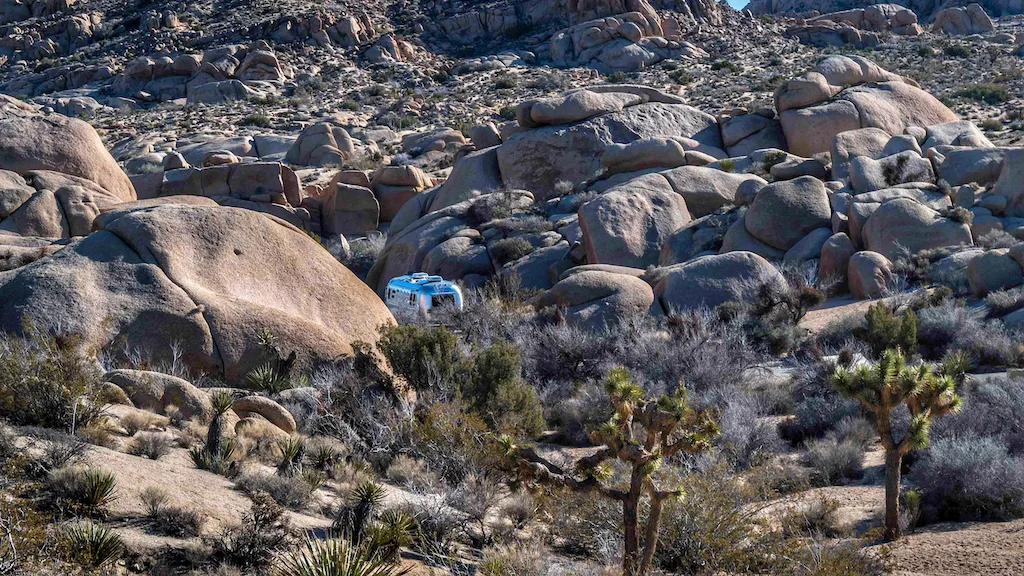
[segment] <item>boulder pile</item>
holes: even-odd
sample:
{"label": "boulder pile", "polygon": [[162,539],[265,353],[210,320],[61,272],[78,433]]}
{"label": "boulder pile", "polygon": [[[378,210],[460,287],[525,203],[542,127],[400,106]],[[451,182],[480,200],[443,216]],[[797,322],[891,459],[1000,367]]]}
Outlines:
{"label": "boulder pile", "polygon": [[918,23],[918,17],[913,11],[896,4],[879,4],[866,7],[825,14],[798,21],[784,33],[788,36],[797,38],[801,43],[819,47],[849,45],[862,49],[877,46],[880,41],[878,33],[883,32],[909,36],[916,36],[922,33],[923,29]]}
{"label": "boulder pile", "polygon": [[982,6],[976,3],[963,7],[952,7],[941,10],[937,13],[932,26],[933,31],[958,36],[989,33],[995,31],[995,25]]}
{"label": "boulder pile", "polygon": [[[776,267],[795,266],[828,288],[862,298],[877,297],[899,287],[899,263],[913,257],[952,259],[936,263],[935,273],[954,274],[963,287],[1005,285],[1008,281],[968,280],[968,261],[987,252],[974,247],[978,239],[996,229],[1024,239],[1024,186],[1019,167],[1021,149],[994,147],[974,124],[962,120],[914,83],[859,57],[829,56],[804,76],[783,83],[776,95],[776,110],[736,111],[716,119],[648,87],[601,84],[519,104],[515,130],[480,128],[480,140],[492,144],[459,157],[447,181],[412,196],[393,217],[388,241],[367,282],[380,293],[391,277],[415,269],[478,285],[490,278],[516,275],[521,286],[542,291],[536,304],[562,306],[570,321],[593,327],[642,309],[657,314],[751,297],[757,284],[784,282]],[[996,268],[981,262],[973,266],[985,271]]]}

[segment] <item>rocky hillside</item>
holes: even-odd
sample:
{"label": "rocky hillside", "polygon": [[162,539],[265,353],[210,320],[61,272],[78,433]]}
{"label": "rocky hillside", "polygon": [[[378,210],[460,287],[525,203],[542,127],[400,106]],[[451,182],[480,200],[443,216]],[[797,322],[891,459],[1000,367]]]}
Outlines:
{"label": "rocky hillside", "polygon": [[[237,2],[0,0],[0,574],[235,575],[414,574],[546,575],[597,574],[931,575],[1014,574],[1024,561],[1024,425],[1024,25],[1011,2],[882,4],[754,2],[746,12],[706,0],[428,0]],[[437,275],[460,286],[464,305],[410,315],[385,305],[391,279],[414,271]]]}

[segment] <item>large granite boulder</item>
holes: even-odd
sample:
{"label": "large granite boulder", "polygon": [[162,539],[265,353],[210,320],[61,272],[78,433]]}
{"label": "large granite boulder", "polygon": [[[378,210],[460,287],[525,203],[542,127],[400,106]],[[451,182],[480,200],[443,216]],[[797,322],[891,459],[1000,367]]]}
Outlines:
{"label": "large granite boulder", "polygon": [[804,176],[792,180],[772,183],[760,189],[745,216],[746,230],[757,239],[779,250],[787,251],[814,229],[821,228],[830,228],[832,213],[828,196],[823,183],[812,176]]}
{"label": "large granite boulder", "polygon": [[930,249],[973,244],[970,225],[942,217],[939,213],[910,198],[897,198],[881,204],[868,218],[861,232],[864,245],[868,250],[882,254],[892,261],[908,252],[912,255]]}
{"label": "large granite boulder", "polygon": [[667,237],[691,220],[686,201],[669,187],[664,186],[665,178],[660,174],[649,174],[612,189],[580,207],[578,214],[588,263],[595,264],[611,264],[641,268],[657,263],[661,247]]}
{"label": "large granite boulder", "polygon": [[598,330],[604,328],[632,315],[646,313],[654,301],[654,296],[651,286],[635,275],[621,274],[595,269],[571,269],[567,275],[550,289],[538,297],[535,303],[538,307],[556,305],[564,309],[565,318],[572,324],[591,330]]}
{"label": "large granite boulder", "polygon": [[95,130],[87,122],[58,115],[40,116],[33,115],[17,116],[0,112],[0,170],[6,170],[23,175],[29,172],[42,170],[57,172],[89,180],[97,185],[95,189],[104,191],[106,196],[115,201],[131,201],[136,199],[136,192],[131,182],[106,149]]}
{"label": "large granite boulder", "polygon": [[284,353],[296,352],[300,363],[306,365],[351,353],[353,340],[374,341],[379,325],[393,320],[391,314],[375,294],[301,230],[273,217],[242,209],[189,205],[162,205],[123,212],[118,217],[102,222],[102,228],[48,257],[0,275],[0,329],[20,333],[26,320],[42,329],[56,329],[81,336],[85,349],[117,355],[128,348],[150,356],[154,362],[170,361],[175,349],[181,352],[180,360],[196,373],[210,373],[234,382],[242,381],[250,370],[267,360],[259,335],[268,330]]}
{"label": "large granite boulder", "polygon": [[554,195],[556,184],[563,182],[573,184],[585,181],[604,171],[600,159],[607,146],[614,143],[623,144],[646,138],[665,135],[684,136],[705,145],[720,149],[722,145],[717,123],[714,117],[687,105],[649,102],[627,107],[620,111],[596,116],[575,124],[547,125],[520,131],[510,136],[497,150],[498,163],[505,187],[530,190],[541,200]]}
{"label": "large granite boulder", "polygon": [[901,134],[908,126],[927,126],[957,120],[957,116],[938,100],[918,87],[913,81],[885,71],[872,62],[861,57],[833,55],[822,60],[815,69],[799,78],[788,81],[776,91],[775,100],[781,123],[791,153],[805,157],[830,150],[837,135],[843,132],[868,127],[878,128],[892,135]]}
{"label": "large granite boulder", "polygon": [[764,258],[749,252],[730,252],[726,254],[703,256],[682,264],[670,267],[654,287],[654,293],[666,312],[694,309],[704,306],[713,308],[729,301],[750,302],[755,298],[760,286],[766,282],[781,287],[787,282],[778,271]]}

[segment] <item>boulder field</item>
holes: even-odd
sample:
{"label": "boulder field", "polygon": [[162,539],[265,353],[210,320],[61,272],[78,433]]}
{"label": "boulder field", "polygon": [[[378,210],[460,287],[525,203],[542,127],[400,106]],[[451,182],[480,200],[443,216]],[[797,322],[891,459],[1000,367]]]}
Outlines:
{"label": "boulder field", "polygon": [[[1024,184],[1020,172],[1022,148],[997,148],[978,130],[910,81],[860,57],[828,56],[805,74],[779,86],[773,108],[711,116],[672,96],[644,86],[605,84],[522,102],[511,125],[476,125],[467,134],[441,129],[403,137],[407,156],[454,151],[455,163],[446,180],[434,179],[412,165],[388,165],[373,171],[339,170],[326,186],[302,186],[296,170],[343,162],[364,145],[339,126],[312,124],[291,140],[260,137],[213,142],[163,153],[157,165],[127,179],[87,123],[40,114],[5,100],[0,130],[0,187],[0,328],[19,332],[27,322],[77,332],[91,349],[113,351],[131,346],[159,356],[176,349],[191,367],[236,381],[263,360],[259,335],[268,332],[306,363],[351,353],[352,341],[372,341],[379,325],[393,319],[378,296],[392,277],[414,270],[438,274],[472,288],[497,277],[535,292],[536,306],[560,306],[568,322],[596,328],[633,313],[661,314],[755,297],[757,285],[785,283],[781,268],[795,268],[831,289],[870,299],[898,288],[900,265],[911,257],[930,260],[936,277],[979,295],[1024,283],[1020,253],[979,250],[978,238],[997,232],[1024,239]],[[386,228],[387,240],[364,284],[308,235],[359,235]]]}

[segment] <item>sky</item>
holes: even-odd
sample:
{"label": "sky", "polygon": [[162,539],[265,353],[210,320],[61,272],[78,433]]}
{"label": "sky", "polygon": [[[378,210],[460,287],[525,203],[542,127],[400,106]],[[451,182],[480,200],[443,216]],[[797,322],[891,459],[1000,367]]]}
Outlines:
{"label": "sky", "polygon": [[748,0],[728,0],[728,2],[733,8],[740,9],[744,8],[748,2]]}

